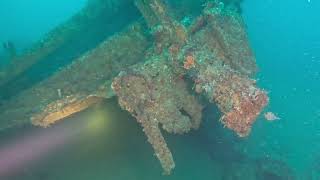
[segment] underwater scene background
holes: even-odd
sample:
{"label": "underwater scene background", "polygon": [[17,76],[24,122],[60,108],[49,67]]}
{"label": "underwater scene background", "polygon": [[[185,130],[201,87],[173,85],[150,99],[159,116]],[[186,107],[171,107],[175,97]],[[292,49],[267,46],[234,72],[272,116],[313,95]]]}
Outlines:
{"label": "underwater scene background", "polygon": [[[136,118],[135,114],[119,105],[119,98],[113,97],[98,103],[47,128],[43,128],[31,125],[29,118],[21,119],[21,124],[6,117],[5,110],[21,98],[30,94],[24,93],[46,80],[65,67],[71,65],[74,59],[82,58],[85,53],[97,47],[107,39],[112,38],[133,22],[143,19],[133,0],[90,0],[104,2],[105,7],[97,7],[88,5],[86,0],[74,1],[2,0],[0,4],[0,42],[4,44],[0,51],[0,74],[10,68],[13,60],[28,51],[45,47],[41,42],[50,41],[50,38],[44,39],[52,29],[67,21],[66,25],[55,31],[63,35],[60,42],[53,51],[38,59],[44,59],[31,65],[27,70],[12,78],[0,86],[0,180],[64,180],[107,179],[122,180],[126,179],[139,180],[143,179],[194,180],[220,179],[225,180],[268,180],[289,179],[320,180],[320,23],[319,18],[320,2],[315,0],[268,1],[243,0],[238,10],[239,1],[233,0],[222,1],[227,5],[232,4],[243,17],[249,42],[257,61],[258,71],[254,77],[257,81],[257,86],[267,91],[270,101],[254,123],[250,134],[245,137],[240,137],[220,122],[223,115],[220,106],[213,103],[206,105],[202,111],[202,121],[198,130],[192,130],[187,134],[179,135],[162,132],[174,158],[175,167],[170,175],[163,175],[161,166],[154,151]],[[206,0],[196,1],[188,0],[174,1],[166,0],[181,23],[187,25],[200,14]],[[83,7],[90,7],[89,20],[85,21],[72,15],[81,11]],[[150,44],[152,36],[142,40],[137,35],[141,48]],[[268,121],[263,115],[267,112],[273,112],[279,119]],[[87,71],[75,71],[83,81],[92,81],[85,78]],[[54,91],[58,97],[63,96],[63,90]],[[15,107],[14,113],[18,114],[24,110]],[[45,88],[50,89],[55,86],[48,83]],[[74,18],[73,23],[67,23],[69,18]],[[137,62],[128,60],[128,66]],[[127,62],[120,57],[117,62]],[[99,71],[99,67],[87,65]],[[124,51],[133,51],[133,46]],[[76,83],[67,86],[78,87]],[[22,62],[26,59],[17,59]],[[184,68],[189,70],[185,63]]]}

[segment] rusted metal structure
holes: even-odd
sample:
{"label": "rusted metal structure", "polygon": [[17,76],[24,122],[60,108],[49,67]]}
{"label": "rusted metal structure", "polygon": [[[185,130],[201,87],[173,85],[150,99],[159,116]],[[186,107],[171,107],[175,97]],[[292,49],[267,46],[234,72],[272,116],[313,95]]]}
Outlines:
{"label": "rusted metal structure", "polygon": [[[221,122],[227,127],[233,130],[241,137],[248,136],[252,125],[269,100],[265,91],[257,87],[253,77],[256,71],[256,62],[249,45],[244,23],[235,1],[206,0],[202,10],[197,15],[181,20],[166,1],[158,0],[134,0],[134,4],[141,13],[143,20],[136,20],[127,25],[122,31],[105,40],[97,46],[76,59],[69,65],[42,81],[2,102],[0,109],[1,116],[0,127],[4,129],[26,123],[31,123],[38,126],[47,127],[73,114],[81,111],[107,98],[117,96],[121,107],[131,113],[141,125],[161,164],[165,174],[170,174],[175,166],[173,156],[162,134],[161,129],[173,134],[182,134],[198,128],[201,124],[202,110],[208,103],[216,103],[222,113]],[[5,71],[0,83],[9,81],[21,71],[30,68],[39,58],[26,58],[28,63],[19,65],[19,70],[11,72]],[[53,47],[59,46],[60,40],[64,42],[70,33],[55,34],[54,39],[50,39],[44,44],[51,43]],[[42,46],[27,53],[24,57],[29,57],[29,54],[40,54],[47,53],[47,46]],[[97,0],[93,4],[89,3],[88,8],[83,13],[91,12],[94,6],[104,2]],[[187,15],[188,10],[183,10]]]}

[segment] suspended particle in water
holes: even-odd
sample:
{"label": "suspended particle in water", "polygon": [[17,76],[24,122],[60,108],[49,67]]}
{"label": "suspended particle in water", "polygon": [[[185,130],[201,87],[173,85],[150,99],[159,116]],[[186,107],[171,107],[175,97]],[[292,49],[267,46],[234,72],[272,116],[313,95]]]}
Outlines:
{"label": "suspended particle in water", "polygon": [[267,112],[263,114],[265,115],[264,116],[267,121],[271,121],[280,120],[280,118],[278,116],[271,112]]}

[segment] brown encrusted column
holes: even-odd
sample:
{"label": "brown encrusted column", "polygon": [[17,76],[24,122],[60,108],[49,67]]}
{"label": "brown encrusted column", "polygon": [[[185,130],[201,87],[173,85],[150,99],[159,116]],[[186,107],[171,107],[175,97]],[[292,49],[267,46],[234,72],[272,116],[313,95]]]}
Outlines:
{"label": "brown encrusted column", "polygon": [[187,39],[187,31],[184,26],[176,21],[172,16],[173,13],[169,12],[169,9],[165,3],[161,0],[136,0],[135,3],[138,8],[147,22],[152,33],[154,37],[155,44],[155,48],[157,53],[161,53],[163,49],[168,48],[172,44],[184,44]]}
{"label": "brown encrusted column", "polygon": [[113,89],[118,97],[119,103],[122,108],[130,112],[137,120],[143,128],[143,130],[154,150],[156,155],[160,162],[165,174],[170,174],[175,165],[171,152],[169,149],[161,132],[161,128],[169,133],[178,134],[183,134],[188,132],[193,129],[197,129],[200,125],[202,112],[202,107],[194,96],[191,95],[188,90],[187,85],[182,79],[174,74],[172,67],[168,65],[164,57],[156,56],[157,57],[152,57],[145,63],[134,66],[125,72],[121,72],[118,77],[115,78],[112,84]]}
{"label": "brown encrusted column", "polygon": [[155,25],[164,24],[171,24],[173,20],[170,16],[168,10],[166,6],[162,0],[135,0],[135,3],[138,8],[142,14],[144,18],[147,22],[150,28],[154,27]]}
{"label": "brown encrusted column", "polygon": [[129,66],[137,63],[143,60],[144,53],[149,44],[145,31],[145,27],[139,23],[135,23],[130,25],[122,32],[113,36],[102,43],[94,49],[88,52],[81,57],[75,60],[72,64],[58,72],[51,77],[5,102],[2,102],[0,109],[1,117],[0,126],[2,130],[19,124],[30,123],[31,119],[33,124],[47,127],[56,122],[72,114],[80,111],[100,101],[101,98],[107,98],[113,95],[110,85],[113,77],[117,75],[120,71]]}
{"label": "brown encrusted column", "polygon": [[149,3],[148,0],[135,0],[135,4],[136,6],[139,10],[144,18],[144,19],[147,23],[149,27],[153,27],[157,25],[159,23],[159,19],[156,17],[155,13],[154,13],[149,5],[146,4]]}
{"label": "brown encrusted column", "polygon": [[147,118],[145,118],[135,117],[139,120],[146,120],[144,121],[140,121],[140,123],[143,128],[143,130],[146,135],[148,139],[148,141],[152,146],[155,152],[154,152],[160,163],[164,171],[164,174],[167,175],[171,174],[171,172],[175,167],[175,163],[173,159],[173,157],[162,134],[157,121],[150,120]]}

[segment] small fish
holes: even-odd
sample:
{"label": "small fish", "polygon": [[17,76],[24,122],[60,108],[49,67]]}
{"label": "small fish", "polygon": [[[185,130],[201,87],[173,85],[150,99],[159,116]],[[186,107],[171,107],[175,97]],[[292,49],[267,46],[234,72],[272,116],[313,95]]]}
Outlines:
{"label": "small fish", "polygon": [[264,113],[264,116],[267,121],[272,121],[278,120],[282,119],[280,118],[273,113],[271,112],[268,112]]}

